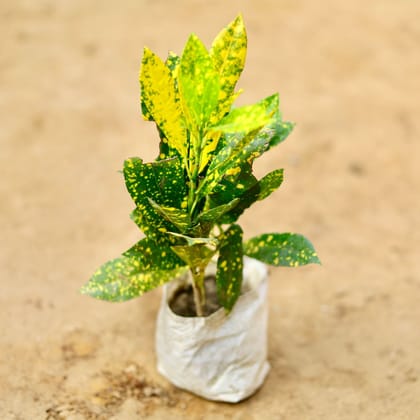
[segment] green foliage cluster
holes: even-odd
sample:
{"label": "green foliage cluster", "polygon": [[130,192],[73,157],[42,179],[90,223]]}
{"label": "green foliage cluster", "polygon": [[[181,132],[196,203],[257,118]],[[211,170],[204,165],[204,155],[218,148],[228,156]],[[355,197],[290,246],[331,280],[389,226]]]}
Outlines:
{"label": "green foliage cluster", "polygon": [[247,46],[247,38],[242,16],[238,17],[220,32],[208,51],[197,36],[191,34],[181,56],[170,53],[165,63],[149,49],[144,50],[140,76],[142,113],[145,119],[155,122],[160,136],[160,153],[154,162],[145,163],[139,158],[130,158],[125,161],[123,170],[126,186],[136,206],[131,217],[146,236],[117,258],[101,266],[82,289],[82,293],[108,301],[122,301],[136,297],[190,270],[192,276],[197,315],[202,315],[201,309],[205,300],[204,277],[206,267],[213,258],[217,260],[216,282],[219,302],[229,312],[240,295],[244,254],[272,265],[293,267],[319,261],[311,243],[301,235],[289,233],[276,233],[264,234],[243,242],[243,232],[237,221],[241,214],[254,203],[267,197],[280,186],[283,180],[283,169],[276,169],[258,180],[253,173],[253,161],[286,139],[293,127],[292,123],[283,121],[279,109],[279,96],[275,94],[249,106],[233,107],[233,102],[240,93],[234,90],[244,66]]}

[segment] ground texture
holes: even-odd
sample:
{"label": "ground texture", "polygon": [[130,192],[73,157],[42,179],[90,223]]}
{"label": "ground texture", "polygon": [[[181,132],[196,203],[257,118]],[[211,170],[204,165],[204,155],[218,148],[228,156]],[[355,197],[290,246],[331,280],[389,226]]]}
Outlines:
{"label": "ground texture", "polygon": [[[187,0],[168,2],[162,0],[86,1],[17,0],[0,2],[0,237],[0,419],[29,419],[250,419],[420,420],[420,196],[419,191],[420,75],[420,3],[416,1],[345,1],[275,0],[221,1]],[[269,358],[272,368],[265,385],[254,397],[238,405],[211,403],[176,389],[159,376],[155,369],[154,330],[160,290],[125,304],[107,304],[78,294],[78,289],[99,265],[127,248],[141,236],[128,216],[133,207],[119,171],[125,158],[135,155],[151,160],[157,151],[157,137],[153,125],[140,120],[138,70],[144,44],[164,57],[169,49],[180,52],[189,33],[196,32],[206,43],[241,10],[249,31],[248,64],[239,85],[246,90],[239,101],[245,105],[279,90],[284,117],[298,123],[289,140],[258,163],[259,174],[284,166],[286,179],[280,190],[245,214],[241,221],[247,237],[267,231],[294,231],[306,234],[316,246],[324,265],[271,271],[270,290]]]}

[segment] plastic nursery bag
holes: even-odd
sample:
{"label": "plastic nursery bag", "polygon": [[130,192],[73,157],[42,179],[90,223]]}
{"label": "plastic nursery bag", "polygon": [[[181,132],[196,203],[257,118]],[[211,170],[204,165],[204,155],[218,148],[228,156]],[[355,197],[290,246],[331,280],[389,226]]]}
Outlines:
{"label": "plastic nursery bag", "polygon": [[[269,370],[267,359],[267,267],[259,261],[249,258],[244,258],[244,265],[242,293],[230,314],[226,315],[225,310],[221,308],[207,317],[184,317],[176,315],[169,307],[168,302],[179,285],[176,280],[165,285],[157,322],[156,334],[157,366],[160,373],[176,386],[208,399],[229,402],[237,402],[253,394],[262,384]],[[215,272],[215,267],[210,267],[209,272]]]}

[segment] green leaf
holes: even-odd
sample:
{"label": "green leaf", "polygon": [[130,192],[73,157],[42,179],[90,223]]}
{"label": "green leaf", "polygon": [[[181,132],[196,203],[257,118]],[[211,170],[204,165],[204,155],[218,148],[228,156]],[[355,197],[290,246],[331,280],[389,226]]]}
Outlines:
{"label": "green leaf", "polygon": [[262,200],[266,198],[282,184],[283,180],[283,173],[284,173],[283,169],[278,169],[271,172],[266,175],[259,181],[260,189],[258,200]]}
{"label": "green leaf", "polygon": [[203,44],[197,36],[191,35],[188,40],[183,52],[178,70],[178,78],[179,88],[184,115],[187,117],[187,124],[191,131],[198,137],[201,129],[207,125],[211,114],[218,104],[218,99],[220,87],[220,83],[219,76],[214,67],[213,62],[208,52]]}
{"label": "green leaf", "polygon": [[[206,176],[200,188],[201,197],[214,191],[222,178],[226,175],[234,174],[240,171],[242,166],[246,163],[252,163],[254,159],[258,157],[268,149],[270,138],[269,134],[261,130],[260,124],[255,124],[251,121],[245,121],[249,128],[254,127],[256,130],[246,133],[240,133],[226,134],[221,145],[223,146],[217,150],[214,157],[209,166]],[[260,109],[265,109],[268,120],[264,120],[265,122],[270,121],[270,115],[277,110],[278,102],[278,95],[274,95],[265,99],[255,106]],[[226,118],[228,117],[237,110],[233,110]]]}
{"label": "green leaf", "polygon": [[145,48],[142,63],[140,77],[142,104],[142,109],[145,119],[154,120],[168,141],[169,146],[177,150],[182,157],[187,157],[187,137],[181,105],[177,97],[175,87],[175,83],[170,70],[160,58],[149,49]]}
{"label": "green leaf", "polygon": [[184,179],[184,169],[177,158],[144,164],[140,158],[130,158],[125,161],[124,166],[124,175],[127,188],[130,194],[137,206],[134,215],[134,220],[147,236],[149,236],[156,241],[161,243],[171,241],[164,236],[167,231],[177,230],[177,227],[165,219],[154,209],[149,200],[150,199],[164,206],[182,208],[186,202],[186,187]]}
{"label": "green leaf", "polygon": [[242,16],[239,16],[219,33],[213,42],[210,51],[210,55],[217,70],[220,76],[220,84],[219,103],[217,112],[214,118],[215,123],[228,112],[235,98],[234,91],[237,82],[243,70],[245,62],[247,47],[247,36]]}
{"label": "green leaf", "polygon": [[189,267],[205,267],[209,263],[216,251],[208,248],[205,244],[198,242],[196,244],[184,245],[178,245],[172,247],[173,252],[179,256]]}
{"label": "green leaf", "polygon": [[216,283],[218,299],[221,305],[229,312],[236,302],[240,294],[241,290],[243,271],[243,258],[242,235],[242,230],[239,225],[232,225],[224,234],[222,245],[219,251],[219,255],[217,263]]}
{"label": "green leaf", "polygon": [[218,243],[217,239],[213,237],[191,237],[186,235],[180,234],[173,232],[168,232],[168,235],[171,235],[175,237],[184,239],[187,243],[188,246],[203,245],[207,245],[217,247]]}
{"label": "green leaf", "polygon": [[226,213],[236,206],[238,204],[239,200],[238,198],[231,200],[229,203],[220,205],[216,207],[214,207],[202,212],[199,216],[198,219],[199,222],[207,222],[218,223],[219,219]]}
{"label": "green leaf", "polygon": [[252,168],[250,164],[244,163],[239,169],[239,173],[225,176],[216,186],[213,193],[209,196],[213,207],[229,203],[232,199],[239,200],[238,203],[222,216],[219,223],[228,224],[234,223],[244,211],[247,208],[256,201],[259,199],[260,187],[256,178],[252,173]]}
{"label": "green leaf", "polygon": [[270,148],[275,146],[282,142],[286,139],[293,129],[295,125],[293,122],[282,121],[280,117],[267,127],[266,133],[260,133],[269,136],[269,146]]}
{"label": "green leaf", "polygon": [[270,234],[262,234],[247,241],[244,245],[244,253],[250,257],[257,259],[265,263],[276,266],[284,266],[295,267],[312,263],[321,263],[311,242],[302,235],[290,233],[272,233]]}
{"label": "green leaf", "polygon": [[[170,70],[172,73],[176,83],[176,73],[180,62],[180,58],[177,54],[170,50],[166,61],[165,64]],[[175,84],[175,88],[177,87]]]}
{"label": "green leaf", "polygon": [[170,206],[178,208],[183,208],[187,192],[184,171],[184,169],[179,159],[175,158],[149,163],[145,163],[139,158],[134,157],[127,159],[124,163],[124,175],[127,188],[134,202],[138,205],[149,205],[149,198],[164,206]]}
{"label": "green leaf", "polygon": [[255,104],[241,107],[234,109],[215,125],[210,128],[211,131],[220,131],[224,133],[244,133],[246,134],[259,129],[266,125],[271,121],[274,114],[278,108],[279,100],[277,93],[262,100]]}
{"label": "green leaf", "polygon": [[161,285],[186,272],[186,267],[181,267],[166,271],[162,270],[152,271],[145,270],[137,258],[122,256],[106,263],[97,270],[86,285],[82,286],[81,293],[95,298],[113,302],[124,301],[137,297]]}
{"label": "green leaf", "polygon": [[140,263],[144,271],[171,270],[185,265],[185,263],[173,252],[169,246],[163,246],[159,244],[151,239],[146,237],[141,240],[131,247],[130,249],[123,253],[123,256],[136,258]]}
{"label": "green leaf", "polygon": [[129,216],[146,236],[162,246],[176,245],[179,241],[174,237],[167,235],[168,227],[172,229],[172,225],[162,219],[154,210],[149,207],[136,207]]}
{"label": "green leaf", "polygon": [[189,228],[191,223],[190,218],[188,213],[174,207],[165,206],[161,206],[154,201],[154,200],[149,198],[149,201],[153,208],[161,215],[179,229],[180,232],[185,233]]}

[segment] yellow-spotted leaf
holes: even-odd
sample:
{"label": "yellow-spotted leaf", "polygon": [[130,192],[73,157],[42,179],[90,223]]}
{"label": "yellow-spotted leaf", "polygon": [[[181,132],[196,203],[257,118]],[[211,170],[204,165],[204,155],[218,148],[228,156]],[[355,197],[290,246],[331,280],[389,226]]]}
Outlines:
{"label": "yellow-spotted leaf", "polygon": [[226,213],[234,208],[238,204],[240,200],[237,198],[232,200],[228,203],[214,207],[200,213],[198,220],[200,222],[208,222],[219,223],[220,221],[219,219]]}
{"label": "yellow-spotted leaf", "polygon": [[123,256],[136,258],[140,262],[143,269],[147,271],[165,270],[172,270],[184,266],[185,264],[171,249],[169,246],[164,246],[147,237],[139,241],[129,249],[123,253]]}
{"label": "yellow-spotted leaf", "polygon": [[236,302],[241,292],[243,263],[242,229],[239,225],[233,225],[223,234],[223,241],[219,251],[219,255],[217,263],[216,280],[217,295],[220,304],[229,312]]}
{"label": "yellow-spotted leaf", "polygon": [[283,173],[284,173],[283,169],[278,169],[271,172],[266,175],[259,181],[260,191],[258,196],[258,200],[262,200],[266,198],[273,192],[282,184],[283,180]]}
{"label": "yellow-spotted leaf", "polygon": [[169,270],[159,270],[151,271],[145,270],[138,258],[122,256],[106,263],[99,268],[93,275],[87,284],[82,287],[81,293],[99,299],[116,302],[129,300],[139,296],[187,272],[187,267],[180,267]]}
{"label": "yellow-spotted leaf", "polygon": [[246,58],[247,44],[247,36],[243,20],[241,15],[240,15],[219,33],[213,42],[210,51],[210,55],[220,76],[220,84],[219,103],[217,112],[214,116],[214,123],[228,112],[235,98],[234,91],[237,82],[243,70]]}
{"label": "yellow-spotted leaf", "polygon": [[166,206],[157,204],[153,199],[149,198],[149,201],[153,208],[163,217],[177,227],[181,233],[185,233],[189,228],[191,224],[189,214],[185,211],[179,209],[175,207]]}
{"label": "yellow-spotted leaf", "polygon": [[205,267],[210,261],[214,255],[216,251],[208,248],[205,244],[196,244],[192,245],[181,245],[172,247],[173,252],[179,256],[188,266],[192,268],[197,267]]}
{"label": "yellow-spotted leaf", "polygon": [[143,103],[142,109],[145,119],[151,119],[155,121],[159,128],[163,133],[168,142],[169,146],[177,150],[182,157],[186,157],[187,153],[187,137],[181,105],[176,95],[175,82],[170,69],[158,56],[145,47],[142,63],[140,78],[142,103]]}
{"label": "yellow-spotted leaf", "polygon": [[218,103],[220,84],[219,76],[217,72],[206,48],[197,36],[191,35],[189,38],[182,54],[178,70],[178,85],[184,114],[187,120],[187,125],[196,137],[208,123],[211,114],[216,107]]}
{"label": "yellow-spotted leaf", "polygon": [[220,131],[224,133],[248,133],[263,127],[271,122],[273,116],[278,108],[279,101],[278,94],[276,94],[266,98],[255,104],[241,107],[234,109],[220,121],[209,129],[212,131]]}
{"label": "yellow-spotted leaf", "polygon": [[303,236],[299,234],[289,233],[271,233],[260,235],[249,240],[244,245],[244,253],[248,256],[259,260],[267,264],[276,266],[295,267],[313,263],[321,263],[311,242]]}
{"label": "yellow-spotted leaf", "polygon": [[204,146],[201,152],[200,160],[199,173],[201,173],[205,169],[212,157],[215,150],[216,150],[221,134],[220,132],[208,132],[204,138]]}
{"label": "yellow-spotted leaf", "polygon": [[150,199],[164,206],[182,208],[186,195],[186,188],[184,176],[184,170],[178,158],[176,158],[149,163],[143,163],[141,159],[137,158],[129,158],[124,163],[124,175],[127,188],[136,205],[136,209],[133,215],[136,223],[143,231],[148,236],[159,243],[170,241],[166,234],[167,231],[177,230],[176,226],[164,218],[154,209],[149,200]]}

